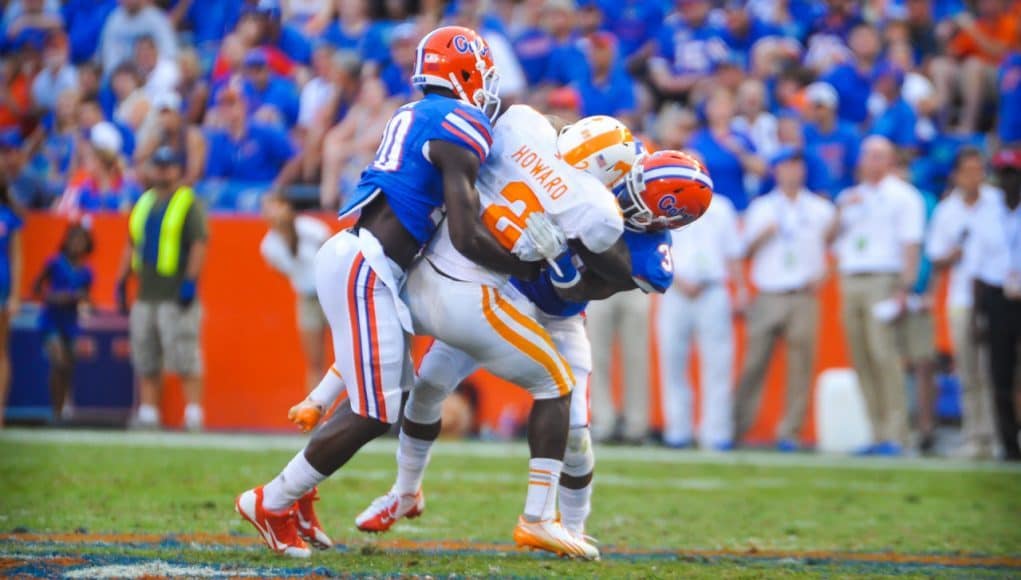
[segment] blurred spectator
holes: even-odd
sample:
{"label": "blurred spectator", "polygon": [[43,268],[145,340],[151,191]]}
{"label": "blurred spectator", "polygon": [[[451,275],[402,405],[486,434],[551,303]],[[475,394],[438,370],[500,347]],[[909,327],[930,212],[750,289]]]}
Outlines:
{"label": "blurred spectator", "polygon": [[[814,148],[807,147],[804,132],[804,128],[799,115],[792,110],[784,109],[779,112],[776,118],[776,131],[777,145],[778,149],[791,148],[800,151],[803,159],[806,173],[805,180],[805,187],[811,192],[831,197],[827,190],[829,183],[829,173],[824,162]],[[773,171],[763,177],[760,183],[759,194],[765,194],[774,189],[776,185]]]}
{"label": "blurred spectator", "polygon": [[676,0],[676,11],[667,16],[663,23],[659,38],[659,54],[649,62],[650,79],[653,87],[665,98],[681,99],[711,74],[716,66],[728,58],[728,48],[722,39],[725,35],[725,30],[711,22],[709,16],[711,6],[708,0]]}
{"label": "blurred spectator", "polygon": [[835,208],[830,201],[814,194],[805,188],[806,167],[801,150],[785,147],[771,160],[777,188],[752,202],[745,217],[746,256],[751,262],[751,280],[758,292],[749,309],[747,321],[746,352],[735,398],[735,442],[741,442],[758,417],[764,380],[777,343],[782,337],[787,347],[787,378],[784,413],[776,433],[776,447],[782,451],[795,451],[802,446],[800,435],[808,406],[818,343],[819,309],[818,291],[826,275],[826,236],[836,216]]}
{"label": "blurred spectator", "polygon": [[279,26],[277,9],[261,1],[257,7],[246,6],[242,11],[234,33],[226,37],[221,45],[211,76],[214,82],[220,82],[239,72],[243,59],[251,49],[260,48],[264,50],[269,68],[275,74],[288,77],[294,74],[298,63],[308,62],[311,56],[311,49],[306,40],[291,29],[283,29]]}
{"label": "blurred spectator", "polygon": [[290,184],[299,172],[301,159],[285,133],[281,129],[256,122],[250,122],[247,117],[244,97],[234,89],[230,88],[219,92],[217,107],[224,126],[209,133],[206,176],[264,185],[273,183],[273,189],[279,189]]}
{"label": "blurred spectator", "polygon": [[762,39],[780,34],[780,30],[772,25],[760,19],[744,6],[747,2],[743,0],[727,0],[724,4],[724,11],[725,25],[723,39],[731,52],[731,59],[743,69],[747,69],[750,62],[750,58],[753,46]]}
{"label": "blurred spectator", "polygon": [[734,127],[748,136],[754,146],[756,152],[764,158],[770,158],[775,154],[779,147],[777,139],[777,121],[774,115],[766,110],[767,104],[766,85],[757,79],[746,79],[739,87],[736,99],[736,106],[738,113],[734,120]]}
{"label": "blurred spectator", "polygon": [[102,211],[127,211],[136,200],[140,192],[140,187],[130,174],[121,155],[122,142],[119,131],[109,122],[101,122],[89,129],[89,141],[82,148],[82,161],[80,167],[71,175],[66,189],[55,205],[55,210],[62,215],[77,218],[83,213]]}
{"label": "blurred spectator", "polygon": [[[443,23],[464,26],[476,31],[483,37],[490,49],[494,65],[500,73],[499,93],[502,98],[514,100],[526,94],[526,77],[518,62],[511,44],[507,38],[502,23],[485,15],[486,4],[485,0],[459,0],[451,5],[455,12]],[[578,20],[582,19],[581,15],[575,15]]]}
{"label": "blurred spectator", "polygon": [[996,129],[998,138],[1003,145],[1021,146],[1021,26],[1017,26],[1018,35],[1014,50],[1009,53],[1003,61],[998,72],[998,123]]}
{"label": "blurred spectator", "polygon": [[[545,18],[550,8],[555,8],[556,2],[549,2],[545,0],[536,0],[522,3],[520,9],[523,16],[522,29],[516,32],[512,39],[512,46],[529,86],[537,86],[546,80],[555,38],[549,32],[549,23]],[[568,26],[565,19],[561,19],[561,25]]]}
{"label": "blurred spectator", "polygon": [[[656,325],[659,350],[664,427],[663,438],[667,446],[681,448],[690,446],[695,442],[693,392],[689,382],[692,338],[697,337],[701,380],[701,409],[698,442],[702,448],[723,451],[730,450],[734,443],[732,396],[734,355],[732,314],[743,312],[747,297],[740,260],[741,244],[737,218],[733,205],[726,196],[715,194],[705,215],[689,226],[673,232],[672,254],[674,282],[662,299]],[[644,333],[623,328],[622,332],[632,341]],[[736,291],[733,303],[728,291],[730,281],[734,284]],[[635,384],[628,380],[629,389]],[[592,392],[594,402],[598,393]]]}
{"label": "blurred spectator", "polygon": [[79,93],[72,88],[61,93],[51,114],[45,117],[37,134],[41,136],[39,151],[32,163],[44,176],[47,190],[52,198],[62,193],[69,176],[69,172],[75,159],[80,133],[78,121]]}
{"label": "blurred spectator", "polygon": [[337,89],[331,81],[334,51],[330,46],[324,44],[316,48],[312,57],[312,77],[301,89],[299,99],[299,108],[297,118],[297,125],[303,129],[309,129],[310,125],[317,120],[320,110],[329,105]]}
{"label": "blurred spectator", "polygon": [[735,130],[733,123],[735,116],[734,98],[730,92],[724,89],[715,89],[704,104],[705,127],[695,134],[690,145],[702,158],[713,179],[714,191],[728,198],[739,211],[747,207],[749,199],[745,187],[746,174],[760,176],[765,173],[766,164],[756,153],[754,145],[746,134]]}
{"label": "blurred spectator", "polygon": [[144,134],[140,135],[139,144],[135,151],[134,158],[136,165],[145,165],[155,151],[162,147],[170,147],[182,159],[185,170],[182,180],[185,185],[192,186],[204,177],[207,154],[206,138],[200,128],[188,124],[181,111],[182,104],[180,96],[174,92],[166,92],[158,96],[152,104],[157,116]]}
{"label": "blurred spectator", "polygon": [[75,89],[78,82],[78,75],[76,70],[68,61],[67,37],[61,32],[50,33],[47,38],[43,54],[43,68],[35,77],[32,83],[32,97],[36,109],[49,112],[55,108],[58,97],[67,90]]}
{"label": "blurred spectator", "polygon": [[118,66],[114,71],[111,78],[111,86],[114,99],[112,114],[113,120],[133,131],[137,131],[146,120],[150,112],[150,100],[142,86],[142,78],[136,66],[128,61]]}
{"label": "blurred spectator", "polygon": [[581,101],[577,91],[572,87],[566,86],[549,91],[546,98],[546,110],[549,115],[555,116],[563,120],[568,124],[575,122],[580,119],[580,115]]}
{"label": "blurred spectator", "polygon": [[214,54],[216,46],[234,27],[244,6],[248,6],[251,2],[242,2],[235,0],[211,2],[204,2],[200,0],[177,0],[172,16],[176,17],[179,25],[183,23],[189,28],[191,35],[191,41],[203,56]]}
{"label": "blurred spectator", "polygon": [[659,112],[656,128],[656,145],[661,149],[668,149],[686,151],[690,149],[689,144],[698,130],[698,119],[691,111],[675,103],[666,104]]}
{"label": "blurred spectator", "polygon": [[80,333],[79,320],[79,310],[88,307],[90,300],[89,296],[93,280],[92,270],[85,262],[93,249],[93,239],[87,228],[79,224],[74,224],[67,229],[58,254],[49,260],[33,284],[33,294],[44,304],[39,316],[38,327],[50,367],[50,401],[54,421],[70,419],[74,400],[71,396],[75,358],[74,342]]}
{"label": "blurred spectator", "polygon": [[966,258],[976,277],[974,312],[977,318],[973,330],[987,342],[989,350],[989,366],[993,387],[1000,443],[1007,461],[1021,461],[1016,403],[1017,399],[1019,351],[1021,347],[1021,150],[1003,150],[992,160],[1004,196],[976,215],[975,230],[967,241]]}
{"label": "blurred spectator", "polygon": [[296,294],[296,319],[302,347],[306,362],[306,388],[308,392],[315,388],[322,378],[325,359],[324,352],[326,320],[317,296],[314,264],[316,255],[322,245],[331,235],[330,229],[322,222],[312,217],[297,215],[291,202],[284,195],[270,195],[263,199],[262,213],[270,228],[261,241],[260,252],[268,265],[288,278]]}
{"label": "blurred spectator", "polygon": [[[824,75],[821,79],[832,86],[840,96],[838,104],[838,115],[841,120],[857,125],[864,123],[869,115],[867,105],[871,89],[874,69],[882,49],[882,43],[878,32],[872,25],[861,24],[854,27],[848,40],[848,45],[852,52],[852,61],[838,65]],[[838,3],[845,3],[849,0],[838,0]]]}
{"label": "blurred spectator", "polygon": [[4,413],[11,376],[9,342],[11,317],[18,314],[20,307],[19,295],[20,291],[23,258],[21,236],[23,222],[17,211],[16,203],[12,196],[6,178],[9,174],[0,172],[0,429],[4,423]]}
{"label": "blurred spectator", "polygon": [[[4,28],[8,43],[19,38],[25,39],[31,37],[43,38],[51,33],[60,31],[63,25],[63,21],[59,7],[49,4],[44,0],[15,0],[5,13]],[[7,11],[13,12],[11,19],[7,18]]]}
{"label": "blurred spectator", "polygon": [[250,115],[264,123],[287,127],[294,125],[298,118],[299,100],[296,86],[290,79],[272,74],[268,66],[267,54],[263,49],[257,48],[249,51],[244,60],[243,77],[244,81],[242,85]]}
{"label": "blurred spectator", "polygon": [[178,61],[179,69],[181,74],[178,89],[184,104],[182,113],[188,123],[200,125],[206,112],[207,101],[210,95],[208,82],[201,68],[198,55],[194,50],[186,48],[180,51]]}
{"label": "blurred spectator", "polygon": [[81,94],[82,99],[98,99],[102,80],[102,71],[96,63],[82,63],[76,67],[78,79],[78,89]]}
{"label": "blurred spectator", "polygon": [[836,37],[842,41],[848,41],[850,36],[853,36],[855,27],[863,23],[861,12],[861,3],[854,0],[825,0],[822,13],[816,15],[816,19],[812,24],[811,32],[818,36],[829,36]]}
{"label": "blurred spectator", "polygon": [[13,205],[33,209],[47,207],[51,199],[44,179],[29,169],[26,155],[22,148],[23,140],[19,132],[15,129],[0,130],[0,173],[5,185],[5,194],[11,198]]}
{"label": "blurred spectator", "polygon": [[[322,163],[323,146],[325,137],[335,124],[345,118],[359,93],[362,76],[362,63],[356,54],[348,51],[339,51],[334,53],[328,66],[327,76],[323,79],[325,86],[320,85],[325,92],[326,98],[316,109],[309,122],[298,128],[304,130],[303,145],[302,180],[308,182],[321,181],[324,167]],[[306,89],[311,85],[314,80],[306,85]],[[301,116],[299,112],[299,124]]]}
{"label": "blurred spectator", "polygon": [[956,127],[959,132],[970,134],[978,131],[983,107],[996,89],[996,68],[1011,48],[1018,48],[1018,34],[1019,18],[1015,8],[1008,6],[1007,0],[978,0],[975,4],[975,15],[963,11],[952,19],[953,33],[946,47],[946,54],[932,61],[931,72],[940,100],[945,106],[953,103],[956,96],[960,95],[961,105]]}
{"label": "blurred spectator", "polygon": [[836,252],[841,279],[842,313],[852,360],[872,428],[874,444],[862,452],[880,455],[901,455],[906,442],[908,417],[905,382],[898,355],[894,325],[888,316],[877,316],[877,304],[894,302],[894,317],[902,315],[906,307],[908,294],[915,283],[918,270],[919,246],[922,240],[925,216],[922,198],[915,188],[895,175],[895,154],[892,144],[882,136],[870,136],[863,141],[859,165],[861,183],[841,192],[837,199],[839,221],[832,235],[836,236]]}
{"label": "blurred spectator", "polygon": [[552,47],[549,53],[545,74],[545,81],[558,86],[568,84],[574,80],[585,76],[585,56],[577,44],[573,28],[574,24],[573,15],[576,7],[573,0],[545,0],[542,16],[543,26],[548,32],[552,40]]}
{"label": "blurred spectator", "polygon": [[610,33],[598,32],[589,36],[581,43],[588,62],[588,74],[576,83],[581,98],[583,116],[608,115],[620,118],[626,125],[634,125],[635,101],[635,93],[632,79],[617,56],[616,40]]}
{"label": "blurred spectator", "polygon": [[154,428],[160,425],[158,410],[164,369],[180,376],[186,401],[185,424],[190,431],[202,429],[202,356],[199,337],[202,311],[197,295],[197,281],[205,260],[208,232],[204,209],[190,188],[181,184],[183,164],[172,148],[161,148],[153,155],[150,165],[152,188],[143,195],[132,209],[129,222],[129,241],[124,251],[117,283],[117,302],[122,311],[127,311],[127,281],[132,272],[138,277],[138,293],[130,314],[131,353],[134,370],[139,377],[139,404],[133,425],[140,428]]}
{"label": "blurred spectator", "polygon": [[936,54],[939,46],[936,34],[936,24],[933,18],[933,9],[931,0],[905,0],[905,21],[908,28],[909,40],[909,45],[913,50],[914,62],[924,62]]}
{"label": "blurred spectator", "polygon": [[96,53],[104,25],[110,14],[117,6],[117,0],[65,0],[62,8],[65,29],[69,40],[71,61],[79,65],[92,59]]}
{"label": "blurred spectator", "polygon": [[134,60],[139,72],[145,92],[150,100],[167,92],[174,91],[180,81],[181,74],[175,59],[159,54],[155,40],[150,36],[142,36],[135,41],[134,50]]}
{"label": "blurred spectator", "polygon": [[885,62],[878,65],[875,69],[873,91],[869,98],[868,104],[871,120],[870,133],[884,136],[897,146],[902,160],[910,160],[917,151],[916,125],[918,120],[914,110],[901,95],[906,72],[895,65]]}
{"label": "blurred spectator", "polygon": [[982,154],[977,148],[964,148],[956,156],[953,178],[954,187],[936,207],[926,241],[926,254],[938,271],[948,271],[949,280],[946,301],[946,312],[954,349],[954,367],[961,384],[963,445],[958,451],[959,456],[977,459],[987,459],[992,457],[995,439],[992,391],[985,363],[987,353],[981,344],[974,340],[971,329],[973,297],[973,277],[962,260],[964,249],[972,236],[978,235],[976,216],[990,206],[994,206],[1003,193],[987,182]]}
{"label": "blurred spectator", "polygon": [[379,79],[369,77],[363,80],[358,99],[341,122],[328,132],[324,140],[322,169],[321,173],[320,202],[323,208],[337,208],[343,200],[341,195],[353,191],[361,172],[373,158],[381,140],[382,133],[395,108],[396,103],[387,100],[384,87]]}
{"label": "blurred spectator", "polygon": [[336,17],[321,35],[322,39],[338,49],[353,51],[364,55],[363,46],[370,25],[368,1],[364,0],[329,0],[326,4]]}
{"label": "blurred spectator", "polygon": [[816,152],[822,159],[828,172],[828,181],[823,191],[832,198],[853,183],[860,137],[852,125],[838,118],[837,111],[839,98],[833,86],[823,82],[810,84],[806,91],[806,106],[805,115],[807,122],[804,129],[806,147]]}
{"label": "blurred spectator", "polygon": [[410,100],[416,90],[411,83],[415,65],[417,45],[419,40],[419,36],[416,26],[411,23],[403,23],[394,27],[391,36],[390,59],[388,64],[382,69],[380,76],[385,85],[388,97],[399,98],[403,101]]}
{"label": "blurred spectator", "polygon": [[122,62],[131,60],[134,53],[135,41],[141,37],[148,36],[154,39],[159,54],[166,58],[177,58],[177,41],[171,24],[163,10],[151,4],[150,0],[119,0],[119,6],[111,12],[104,25],[100,41],[100,58],[104,72],[109,77]]}
{"label": "blurred spectator", "polygon": [[41,61],[37,48],[29,42],[21,42],[15,45],[14,52],[6,55],[0,62],[0,130],[17,128],[24,129],[23,124],[30,120],[29,113],[32,107],[31,87],[33,78],[39,72]]}
{"label": "blurred spectator", "polygon": [[322,12],[330,2],[329,0],[280,0],[282,22],[291,25],[301,26]]}
{"label": "blurred spectator", "polygon": [[652,2],[640,0],[594,0],[596,4],[605,16],[606,27],[619,41],[619,56],[626,62],[633,60],[637,63],[652,56],[657,38],[664,19],[667,2]]}

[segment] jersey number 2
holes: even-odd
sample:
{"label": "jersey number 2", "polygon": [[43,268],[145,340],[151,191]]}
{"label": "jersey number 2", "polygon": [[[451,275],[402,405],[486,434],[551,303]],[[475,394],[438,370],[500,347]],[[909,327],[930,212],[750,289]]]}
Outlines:
{"label": "jersey number 2", "polygon": [[401,157],[403,152],[404,142],[407,136],[413,120],[413,110],[403,110],[394,115],[387,124],[384,130],[383,138],[377,150],[373,165],[376,170],[391,172],[398,170],[401,165]]}
{"label": "jersey number 2", "polygon": [[492,204],[484,210],[482,216],[483,222],[505,249],[512,250],[522,234],[526,226],[525,221],[531,213],[544,211],[540,201],[525,182],[511,182],[501,190],[500,195],[509,202],[508,205]]}

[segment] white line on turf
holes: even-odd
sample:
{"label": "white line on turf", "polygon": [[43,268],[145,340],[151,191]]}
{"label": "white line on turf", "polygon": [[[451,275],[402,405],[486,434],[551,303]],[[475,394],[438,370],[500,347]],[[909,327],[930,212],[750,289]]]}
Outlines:
{"label": "white line on turf", "polygon": [[[928,458],[873,458],[818,454],[784,454],[755,451],[716,452],[694,451],[677,451],[652,447],[613,447],[601,446],[596,449],[599,461],[630,463],[697,464],[771,467],[925,471],[948,472],[998,472],[1021,473],[1021,465]],[[307,438],[299,435],[275,435],[244,433],[204,433],[31,429],[6,429],[0,432],[0,443],[53,443],[69,445],[99,445],[154,448],[186,448],[262,452],[276,450],[296,451],[302,447]],[[522,442],[441,441],[433,449],[434,455],[463,457],[502,458],[527,457],[527,445]],[[360,453],[392,455],[396,449],[396,439],[386,438],[369,443]]]}

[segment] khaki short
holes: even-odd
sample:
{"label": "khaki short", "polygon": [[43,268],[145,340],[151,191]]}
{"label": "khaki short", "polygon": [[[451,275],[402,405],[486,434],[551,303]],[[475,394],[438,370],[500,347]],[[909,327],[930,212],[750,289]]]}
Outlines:
{"label": "khaki short", "polygon": [[186,309],[172,301],[150,302],[138,301],[132,306],[130,316],[130,338],[133,364],[137,375],[147,377],[158,375],[164,370],[184,376],[199,376],[203,370],[199,344],[199,332],[202,313],[201,306],[196,302]]}
{"label": "khaki short", "polygon": [[898,351],[901,357],[908,362],[913,362],[923,360],[932,360],[935,356],[935,327],[932,310],[907,313],[904,319],[896,323],[895,330]]}
{"label": "khaki short", "polygon": [[298,327],[302,332],[322,332],[327,323],[324,313],[318,299],[315,295],[309,296],[304,296],[298,295],[296,302],[296,315]]}

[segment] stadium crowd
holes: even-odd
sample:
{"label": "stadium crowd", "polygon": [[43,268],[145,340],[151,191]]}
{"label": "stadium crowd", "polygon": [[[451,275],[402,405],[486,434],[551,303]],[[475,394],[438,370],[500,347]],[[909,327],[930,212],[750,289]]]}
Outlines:
{"label": "stadium crowd", "polygon": [[[664,360],[684,361],[690,333],[703,347],[703,377],[714,396],[703,396],[702,433],[693,434],[686,364],[665,365],[666,443],[730,449],[753,415],[774,336],[786,334],[792,353],[788,411],[776,439],[781,450],[798,449],[816,335],[813,294],[827,271],[822,258],[835,239],[838,270],[868,304],[893,295],[888,287],[908,280],[925,313],[931,267],[955,267],[964,239],[960,217],[926,220],[942,197],[994,189],[988,167],[995,155],[1002,170],[1021,166],[1012,149],[1021,147],[1021,2],[1013,0],[725,0],[373,0],[7,0],[0,26],[0,159],[13,206],[56,211],[73,219],[94,212],[129,211],[152,182],[147,168],[157,152],[169,148],[183,167],[182,178],[211,211],[255,211],[267,194],[284,194],[303,207],[337,208],[373,155],[392,110],[416,96],[410,80],[418,39],[441,22],[473,27],[486,37],[502,76],[502,97],[569,119],[598,114],[615,115],[640,133],[647,146],[689,150],[703,159],[715,183],[718,210],[681,234],[691,243],[675,245],[675,267],[688,278],[668,295],[660,321],[649,322],[648,298],[637,293],[616,297],[591,312],[595,360],[606,360],[615,327],[631,336],[643,335],[606,320],[638,320],[639,327],[659,326]],[[845,312],[856,369],[878,385],[865,398],[881,445],[870,451],[898,455],[909,444],[903,381],[887,378],[906,359],[922,384],[932,383],[931,315],[901,333],[916,339],[885,335],[867,308]],[[647,435],[647,346],[624,340],[628,375],[624,426],[617,425],[605,372],[595,371],[595,435],[642,440]],[[920,194],[919,216],[909,201],[901,214],[834,211],[842,193],[861,187],[876,189],[894,175],[899,189]],[[966,455],[990,457],[996,441],[990,387],[965,408]],[[747,314],[760,349],[746,362],[735,392],[730,317]],[[768,273],[793,258],[768,242],[788,235],[818,263],[770,289]],[[881,223],[900,237],[879,231],[878,253],[859,264],[839,244],[869,224]],[[766,200],[788,189],[820,195],[778,223]],[[949,303],[958,318],[972,305],[970,281],[958,281]],[[996,388],[999,428],[1010,430],[1003,383],[1015,380],[1004,374]],[[959,355],[964,382],[985,382],[984,373]],[[932,443],[932,417],[923,412],[918,426],[923,450]],[[752,259],[751,281],[761,292],[751,304],[740,263]],[[920,260],[902,257],[898,244],[924,246]],[[898,359],[886,344],[923,341]],[[1008,457],[1017,455],[1016,422],[1013,447],[1003,442]],[[954,330],[960,345],[969,332]]]}

